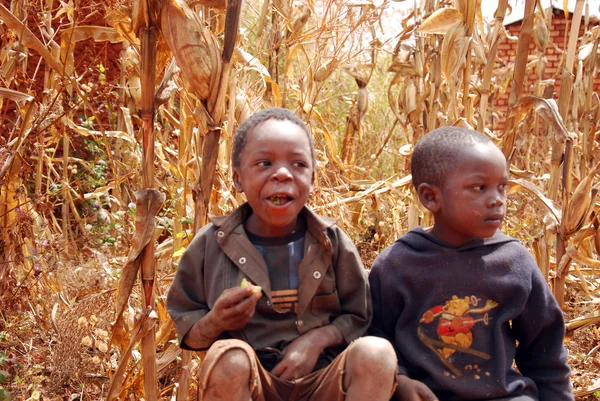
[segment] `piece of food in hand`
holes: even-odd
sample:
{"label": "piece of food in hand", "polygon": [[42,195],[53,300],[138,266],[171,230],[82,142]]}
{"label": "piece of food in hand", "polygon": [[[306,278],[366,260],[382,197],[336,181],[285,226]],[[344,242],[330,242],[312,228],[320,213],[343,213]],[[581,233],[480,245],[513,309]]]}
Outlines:
{"label": "piece of food in hand", "polygon": [[241,289],[245,289],[249,284],[251,286],[253,294],[254,293],[258,293],[262,291],[262,287],[260,286],[255,285],[250,282],[245,278],[243,278],[241,282],[240,287]]}

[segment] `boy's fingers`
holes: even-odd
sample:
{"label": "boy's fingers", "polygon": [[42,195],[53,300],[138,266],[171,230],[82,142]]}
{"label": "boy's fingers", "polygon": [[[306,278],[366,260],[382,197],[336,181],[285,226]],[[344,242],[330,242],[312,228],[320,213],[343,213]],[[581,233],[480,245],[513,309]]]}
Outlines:
{"label": "boy's fingers", "polygon": [[255,308],[258,301],[262,296],[261,294],[254,294],[250,293],[250,295],[243,297],[236,303],[232,305],[228,308],[228,314],[233,317],[238,316],[246,315],[250,314],[250,318],[254,314]]}
{"label": "boy's fingers", "polygon": [[281,375],[285,372],[286,368],[284,361],[281,361],[272,369],[270,373],[275,376],[277,377],[281,377]]}
{"label": "boy's fingers", "polygon": [[426,385],[422,383],[418,383],[417,387],[416,385],[416,390],[419,396],[422,401],[438,401],[437,397],[435,395]]}
{"label": "boy's fingers", "polygon": [[226,290],[221,295],[223,303],[223,308],[230,308],[234,306],[244,299],[249,297],[252,293],[251,288],[246,288],[242,289],[238,287],[234,287]]}

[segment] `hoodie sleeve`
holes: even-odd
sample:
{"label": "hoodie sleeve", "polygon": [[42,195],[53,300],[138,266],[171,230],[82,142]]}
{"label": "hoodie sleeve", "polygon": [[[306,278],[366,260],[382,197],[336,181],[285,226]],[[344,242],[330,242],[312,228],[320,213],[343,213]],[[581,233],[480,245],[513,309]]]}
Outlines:
{"label": "hoodie sleeve", "polygon": [[531,291],[524,309],[518,318],[513,321],[513,329],[519,344],[516,351],[515,361],[522,374],[534,380],[538,389],[540,401],[572,401],[574,398],[570,381],[570,369],[567,363],[567,355],[564,343],[564,321],[563,314],[533,258],[525,248],[522,260],[530,267],[524,270],[531,272]]}
{"label": "hoodie sleeve", "polygon": [[[394,259],[390,257],[391,247],[382,252],[376,259],[370,271],[369,276],[373,306],[373,319],[369,331],[370,334],[388,339],[395,348],[398,360],[398,372],[404,375],[408,375],[404,362],[396,344],[395,331],[400,312],[403,308],[398,297],[394,295],[394,283],[400,278],[395,276]],[[397,307],[392,307],[392,299]]]}

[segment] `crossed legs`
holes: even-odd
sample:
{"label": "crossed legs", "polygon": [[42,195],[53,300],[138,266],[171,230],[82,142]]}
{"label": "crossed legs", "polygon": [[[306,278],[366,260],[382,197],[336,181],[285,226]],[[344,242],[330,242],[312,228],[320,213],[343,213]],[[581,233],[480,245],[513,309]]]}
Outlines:
{"label": "crossed legs", "polygon": [[292,382],[280,380],[263,369],[250,345],[238,340],[227,340],[215,342],[208,352],[200,372],[199,400],[204,401],[289,401],[319,401],[323,400],[332,401],[389,401],[394,390],[397,361],[393,347],[388,341],[377,337],[363,337],[356,340],[326,368]]}

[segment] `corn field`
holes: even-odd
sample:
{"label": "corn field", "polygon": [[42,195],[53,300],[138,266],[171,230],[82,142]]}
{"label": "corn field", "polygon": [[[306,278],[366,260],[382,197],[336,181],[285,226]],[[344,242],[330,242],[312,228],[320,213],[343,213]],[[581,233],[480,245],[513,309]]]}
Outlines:
{"label": "corn field", "polygon": [[[0,368],[0,400],[195,399],[195,374],[203,355],[180,350],[164,302],[180,256],[209,214],[226,214],[244,201],[231,182],[232,136],[238,124],[255,111],[271,106],[288,107],[306,121],[314,136],[318,163],[311,205],[319,214],[340,218],[339,224],[355,241],[368,268],[379,251],[413,227],[431,225],[432,217],[419,203],[410,182],[409,161],[413,145],[421,136],[440,126],[454,125],[474,128],[491,136],[510,162],[508,211],[503,230],[527,244],[565,312],[567,345],[577,401],[600,399],[600,156],[600,98],[593,84],[599,68],[600,25],[589,17],[590,4],[580,0],[564,11],[570,30],[561,40],[559,72],[549,77],[544,71],[548,48],[559,48],[550,32],[555,12],[534,0],[525,0],[518,37],[510,35],[502,21],[513,10],[506,0],[499,0],[493,18],[484,18],[481,0],[423,0],[414,5],[386,0],[133,0],[68,0],[4,0],[0,6]],[[508,41],[517,43],[516,54],[502,60],[498,46]],[[499,98],[508,98],[508,108],[497,108]]]}

